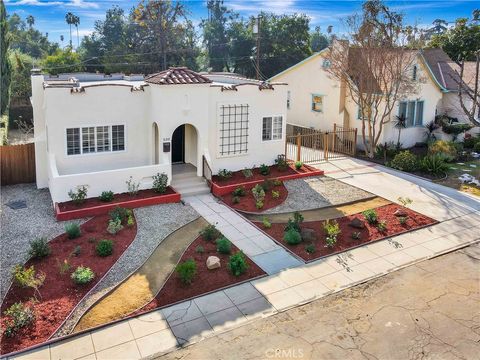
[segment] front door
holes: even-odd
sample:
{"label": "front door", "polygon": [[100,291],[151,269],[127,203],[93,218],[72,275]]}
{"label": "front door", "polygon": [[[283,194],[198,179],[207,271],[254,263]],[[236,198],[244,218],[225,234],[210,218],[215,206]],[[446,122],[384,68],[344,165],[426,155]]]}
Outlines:
{"label": "front door", "polygon": [[180,125],[174,132],[172,136],[172,163],[184,163],[185,161],[185,125]]}

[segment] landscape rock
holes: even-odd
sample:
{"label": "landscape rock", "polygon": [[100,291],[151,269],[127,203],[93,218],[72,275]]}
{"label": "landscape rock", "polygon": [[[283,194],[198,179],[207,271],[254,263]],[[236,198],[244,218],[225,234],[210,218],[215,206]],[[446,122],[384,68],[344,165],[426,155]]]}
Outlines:
{"label": "landscape rock", "polygon": [[354,228],[360,229],[364,229],[365,227],[365,225],[363,221],[357,218],[355,218],[349,223],[349,227],[350,226]]}
{"label": "landscape rock", "polygon": [[407,212],[404,210],[400,208],[398,209],[394,212],[394,214],[395,216],[400,217],[404,217],[408,216]]}
{"label": "landscape rock", "polygon": [[317,239],[316,234],[314,229],[307,228],[303,228],[302,230],[301,228],[301,237],[303,241],[313,241]]}
{"label": "landscape rock", "polygon": [[206,261],[206,263],[207,269],[211,270],[213,269],[220,268],[221,264],[220,265],[220,260],[218,257],[214,256],[209,256]]}

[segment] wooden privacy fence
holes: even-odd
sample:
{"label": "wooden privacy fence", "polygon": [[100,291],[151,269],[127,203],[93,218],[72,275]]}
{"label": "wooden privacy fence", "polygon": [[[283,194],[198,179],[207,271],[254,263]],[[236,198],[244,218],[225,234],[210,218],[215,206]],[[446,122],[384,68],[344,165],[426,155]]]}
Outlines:
{"label": "wooden privacy fence", "polygon": [[16,145],[1,146],[0,151],[1,175],[0,173],[1,185],[10,185],[14,184],[35,182],[36,177],[35,174],[35,147],[33,142],[28,144]]}
{"label": "wooden privacy fence", "polygon": [[301,161],[304,163],[309,163],[327,161],[332,159],[344,157],[345,155],[354,156],[356,152],[357,129],[346,129],[335,124],[333,132],[325,132],[313,129],[287,124],[287,132],[285,148],[285,154],[287,159],[295,161]]}

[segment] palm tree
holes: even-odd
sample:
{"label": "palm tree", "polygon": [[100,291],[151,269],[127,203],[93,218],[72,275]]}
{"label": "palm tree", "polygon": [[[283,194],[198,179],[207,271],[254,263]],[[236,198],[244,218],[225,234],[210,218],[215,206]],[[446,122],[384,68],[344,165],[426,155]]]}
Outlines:
{"label": "palm tree", "polygon": [[60,35],[60,39],[62,46],[63,49],[64,36],[62,35]]}
{"label": "palm tree", "polygon": [[395,116],[395,119],[393,123],[395,128],[398,129],[397,149],[398,150],[399,150],[401,145],[400,143],[401,133],[402,129],[405,129],[407,126],[407,119],[404,113],[399,115]]}
{"label": "palm tree", "polygon": [[427,143],[430,143],[431,141],[436,139],[434,132],[435,131],[440,128],[440,125],[435,122],[433,119],[432,121],[431,121],[424,125],[425,130],[425,134]]}
{"label": "palm tree", "polygon": [[74,20],[75,16],[73,13],[69,12],[65,15],[66,24],[67,23],[70,27],[70,46],[72,49],[72,24],[74,24]]}
{"label": "palm tree", "polygon": [[29,28],[33,28],[31,27],[33,26],[35,22],[35,18],[31,15],[29,15],[26,19],[26,21],[29,26]]}
{"label": "palm tree", "polygon": [[77,49],[79,46],[79,32],[78,25],[80,24],[80,20],[79,16],[74,15],[73,24],[76,28],[77,34]]}

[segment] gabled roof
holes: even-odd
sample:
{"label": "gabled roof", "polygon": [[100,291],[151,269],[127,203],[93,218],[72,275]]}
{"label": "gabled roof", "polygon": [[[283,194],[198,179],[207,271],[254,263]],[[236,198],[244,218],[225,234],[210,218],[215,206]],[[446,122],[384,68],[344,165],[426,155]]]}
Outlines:
{"label": "gabled roof", "polygon": [[315,53],[301,61],[297,63],[277,74],[268,79],[267,81],[270,81],[283,75],[288,72],[301,66],[305,64],[311,60],[324,53],[327,51],[328,51],[328,47],[316,53]]}
{"label": "gabled roof", "polygon": [[167,70],[161,71],[161,72],[149,75],[144,79],[148,83],[162,85],[192,84],[205,84],[213,82],[208,78],[196,72],[185,67],[171,67]]}
{"label": "gabled roof", "polygon": [[424,49],[421,53],[426,64],[432,75],[440,87],[445,91],[453,91],[457,90],[458,86],[457,82],[454,80],[458,79],[458,75],[455,71],[456,65],[450,58],[442,49],[438,48],[433,48],[431,49]]}

